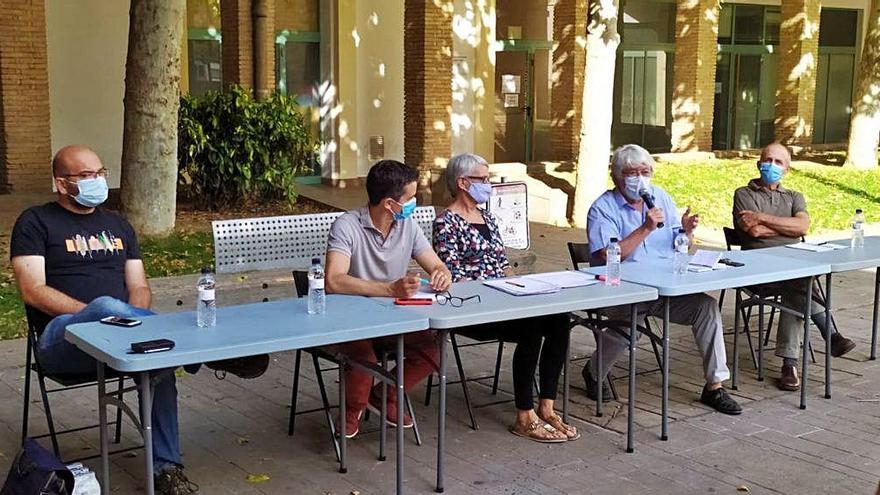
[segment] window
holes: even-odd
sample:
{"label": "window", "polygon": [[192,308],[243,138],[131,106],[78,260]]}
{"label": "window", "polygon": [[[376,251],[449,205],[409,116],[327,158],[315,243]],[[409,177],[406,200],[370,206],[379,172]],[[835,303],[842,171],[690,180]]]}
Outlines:
{"label": "window", "polygon": [[666,126],[666,84],[667,54],[662,51],[624,51],[623,55],[620,122],[626,124],[644,124],[654,126]]}
{"label": "window", "polygon": [[320,83],[320,42],[317,33],[300,34],[292,36],[282,34],[277,38],[284,41],[278,43],[276,52],[278,81],[278,90],[296,98],[299,104],[303,106],[317,106],[318,102],[314,101],[314,93]]}
{"label": "window", "polygon": [[195,95],[201,95],[209,91],[220,91],[222,87],[222,73],[221,40],[220,35],[214,28],[209,29],[190,29],[188,38],[188,59],[189,93]]}
{"label": "window", "polygon": [[721,8],[718,33],[718,43],[722,45],[778,45],[781,19],[780,7],[770,6],[722,3]]}

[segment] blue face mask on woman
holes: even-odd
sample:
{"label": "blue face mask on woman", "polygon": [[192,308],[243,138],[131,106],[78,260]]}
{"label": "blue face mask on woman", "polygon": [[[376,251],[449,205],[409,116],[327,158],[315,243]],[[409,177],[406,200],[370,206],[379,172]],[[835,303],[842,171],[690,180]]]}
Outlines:
{"label": "blue face mask on woman", "polygon": [[80,180],[76,183],[78,190],[78,194],[72,198],[79,204],[88,208],[94,208],[105,202],[108,196],[108,186],[105,177],[95,177],[97,178]]}
{"label": "blue face mask on woman", "polygon": [[762,182],[768,185],[776,184],[780,182],[785,172],[782,167],[771,162],[764,162],[759,165],[760,174]]}
{"label": "blue face mask on woman", "polygon": [[491,196],[492,189],[492,185],[488,183],[471,183],[467,191],[477,204],[483,204],[488,202]]}
{"label": "blue face mask on woman", "polygon": [[394,213],[394,220],[405,220],[412,216],[417,206],[417,202],[415,196],[408,201],[404,203],[397,203],[401,205],[401,211],[398,213]]}

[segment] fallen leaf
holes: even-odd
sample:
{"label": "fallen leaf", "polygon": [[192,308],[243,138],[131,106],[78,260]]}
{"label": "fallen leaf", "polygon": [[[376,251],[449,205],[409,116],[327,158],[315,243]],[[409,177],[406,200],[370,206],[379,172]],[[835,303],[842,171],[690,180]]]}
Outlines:
{"label": "fallen leaf", "polygon": [[175,370],[175,373],[174,373],[177,378],[182,378],[185,376],[185,372],[183,368],[179,368]]}
{"label": "fallen leaf", "polygon": [[270,476],[263,474],[248,474],[245,480],[251,483],[262,483],[270,480]]}
{"label": "fallen leaf", "polygon": [[744,485],[738,485],[736,489],[740,492],[746,492],[746,493],[750,492],[750,490],[748,486]]}
{"label": "fallen leaf", "polygon": [[249,443],[249,439],[244,437],[239,437],[238,436],[237,441],[240,445],[244,445]]}
{"label": "fallen leaf", "polygon": [[361,492],[356,490],[354,490],[350,492],[350,495],[360,495]]}

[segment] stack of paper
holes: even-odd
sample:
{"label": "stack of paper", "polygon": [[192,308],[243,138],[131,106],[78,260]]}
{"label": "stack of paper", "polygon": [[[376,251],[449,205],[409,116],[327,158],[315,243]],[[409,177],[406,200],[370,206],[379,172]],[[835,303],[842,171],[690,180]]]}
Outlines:
{"label": "stack of paper", "polygon": [[825,252],[840,249],[846,249],[848,246],[826,242],[818,242],[814,243],[806,242],[797,242],[799,243],[786,245],[785,247],[795,249],[817,252]]}
{"label": "stack of paper", "polygon": [[512,277],[485,281],[484,285],[497,289],[510,294],[518,296],[555,293],[561,290],[560,286],[542,280],[523,276],[525,277]]}
{"label": "stack of paper", "polygon": [[545,282],[557,286],[563,289],[587,286],[592,285],[599,282],[594,275],[585,272],[577,271],[560,271],[558,272],[551,272],[528,275],[521,278]]}
{"label": "stack of paper", "polygon": [[703,250],[697,250],[690,260],[688,266],[688,271],[693,272],[701,272],[724,269],[728,266],[719,262],[719,261],[724,252]]}

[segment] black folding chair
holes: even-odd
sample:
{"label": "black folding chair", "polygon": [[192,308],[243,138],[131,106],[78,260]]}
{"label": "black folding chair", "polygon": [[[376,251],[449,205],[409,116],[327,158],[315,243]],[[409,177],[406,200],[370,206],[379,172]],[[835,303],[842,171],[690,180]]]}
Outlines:
{"label": "black folding chair", "polygon": [[[288,430],[288,435],[293,436],[295,428],[295,418],[299,415],[323,411],[329,427],[337,458],[339,461],[340,455],[335,424],[330,410],[337,407],[330,405],[323,376],[323,372],[339,370],[339,362],[332,355],[320,348],[296,349],[293,376],[293,380]],[[303,350],[311,355],[314,369],[322,402],[322,407],[301,411],[297,411],[297,401],[299,389],[299,380],[302,355]],[[297,297],[301,298],[308,296],[308,279],[306,271],[293,270],[293,276]],[[406,405],[408,412],[413,419],[413,431],[416,444],[421,446],[422,442],[409,396],[405,395]],[[394,360],[395,356],[389,352],[382,352],[382,367],[387,368],[388,362]],[[322,368],[319,360],[324,360],[334,364],[334,366]],[[369,419],[369,411],[365,411],[365,419]],[[384,457],[381,453],[379,457]]]}
{"label": "black folding chair", "polygon": [[[24,391],[22,418],[22,445],[29,434],[30,385],[32,373],[36,374],[48,427],[48,433],[31,437],[36,439],[49,437],[56,457],[61,458],[57,436],[100,427],[99,423],[59,430],[55,426],[49,395],[62,392],[97,386],[96,372],[84,375],[46,373],[40,364],[37,348],[39,338],[45,328],[34,323],[40,319],[37,310],[25,304],[27,322],[27,336]],[[105,378],[116,379],[118,384],[116,397],[119,401],[123,400],[125,377],[110,369],[106,369]],[[122,430],[122,408],[117,408],[116,420],[107,424],[115,426],[114,443],[120,443]],[[97,458],[100,454],[92,455],[68,460],[64,462],[74,462]],[[111,454],[142,448],[138,446],[114,451]],[[47,380],[55,384],[55,388],[47,386]]]}

